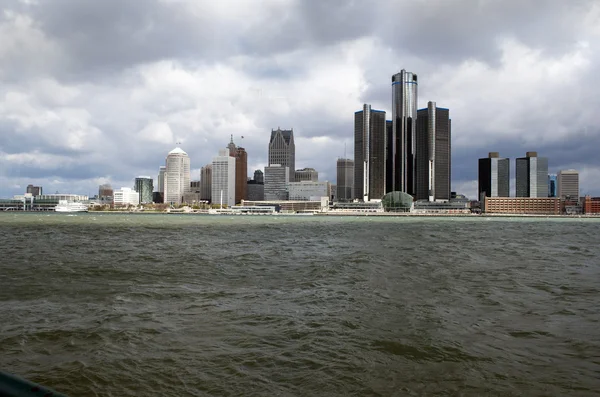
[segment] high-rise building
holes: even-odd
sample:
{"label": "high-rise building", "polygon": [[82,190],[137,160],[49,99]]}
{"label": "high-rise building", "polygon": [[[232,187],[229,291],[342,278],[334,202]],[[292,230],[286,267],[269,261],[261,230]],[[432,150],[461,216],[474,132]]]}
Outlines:
{"label": "high-rise building", "polygon": [[212,164],[208,164],[201,168],[201,180],[200,195],[202,200],[210,201],[212,198]]}
{"label": "high-rise building", "polygon": [[402,69],[401,72],[392,76],[392,139],[390,151],[392,162],[390,169],[392,175],[386,175],[386,178],[393,178],[389,185],[390,191],[401,191],[415,196],[415,168],[416,146],[415,148],[418,89],[417,75]]}
{"label": "high-rise building", "polygon": [[393,173],[394,159],[393,151],[394,147],[393,142],[393,122],[390,120],[386,120],[386,171],[385,169],[386,192],[390,192],[393,191],[394,181],[392,177]]}
{"label": "high-rise building", "polygon": [[154,189],[153,186],[153,179],[148,176],[141,176],[136,178],[135,179],[134,190],[138,193],[139,197],[138,202],[142,204],[153,203],[153,196],[152,194]]}
{"label": "high-rise building", "polygon": [[548,158],[537,157],[537,152],[527,152],[525,158],[516,158],[516,197],[525,197],[540,198],[548,196]]}
{"label": "high-rise building", "polygon": [[288,167],[289,172],[288,181],[294,181],[295,177],[295,146],[293,134],[293,130],[281,130],[278,126],[278,130],[272,130],[269,144],[268,157],[268,166],[279,164],[283,167]]}
{"label": "high-rise building", "polygon": [[254,181],[256,181],[258,183],[263,184],[264,182],[264,174],[262,170],[257,169],[257,170],[254,171]]}
{"label": "high-rise building", "polygon": [[229,155],[236,158],[236,175],[235,202],[240,203],[242,199],[247,199],[247,153],[243,147],[237,147],[233,141],[233,135],[231,135],[231,140],[227,147],[229,151]]}
{"label": "high-rise building", "polygon": [[317,201],[324,197],[329,197],[329,192],[330,186],[329,182],[308,181],[306,180],[299,182],[290,182],[288,186],[288,196],[289,200],[298,201]]}
{"label": "high-rise building", "polygon": [[566,200],[575,202],[579,202],[579,172],[575,170],[569,169],[571,170],[563,170],[559,171],[557,175],[558,187],[558,196],[562,200]]}
{"label": "high-rise building", "polygon": [[165,189],[165,184],[164,182],[165,178],[166,166],[160,166],[159,169],[157,180],[157,191],[163,193],[164,193]]}
{"label": "high-rise building", "polygon": [[109,184],[100,184],[99,187],[98,194],[98,198],[101,200],[105,198],[110,198],[111,201],[114,194],[113,187]]}
{"label": "high-rise building", "polygon": [[35,197],[35,196],[39,196],[43,194],[43,190],[41,186],[35,186],[31,184],[29,185],[28,185],[26,189],[26,193],[30,194]]}
{"label": "high-rise building", "polygon": [[549,174],[548,177],[548,197],[557,197],[557,175],[555,174]]}
{"label": "high-rise building", "polygon": [[483,201],[485,197],[510,197],[510,160],[507,158],[500,158],[499,153],[497,152],[490,152],[488,158],[479,158],[478,183],[478,200]]}
{"label": "high-rise building", "polygon": [[164,197],[164,202],[171,204],[182,204],[184,193],[188,192],[190,188],[190,159],[185,151],[178,147],[169,152],[166,158],[166,163],[164,183],[164,188],[165,192]]}
{"label": "high-rise building", "polygon": [[317,182],[318,180],[318,172],[313,168],[305,168],[301,169],[295,170],[295,175],[294,180],[295,182],[308,181]]}
{"label": "high-rise building", "polygon": [[273,200],[288,200],[288,187],[290,174],[288,167],[277,164],[272,164],[272,165],[265,167],[264,176],[264,199],[268,201]]}
{"label": "high-rise building", "polygon": [[385,195],[386,139],[386,120],[384,111],[376,110],[372,110],[370,105],[364,103],[362,111],[355,112],[354,142],[354,194],[355,198],[366,201],[373,199],[380,199]]}
{"label": "high-rise building", "polygon": [[337,159],[337,166],[336,199],[339,201],[352,201],[354,198],[354,160],[348,159]]}
{"label": "high-rise building", "polygon": [[212,195],[211,204],[221,204],[230,207],[235,205],[236,171],[236,158],[230,155],[229,149],[223,149],[219,151],[219,155],[214,157],[212,163],[212,183],[211,185]]}
{"label": "high-rise building", "polygon": [[451,122],[448,109],[436,107],[436,103],[429,101],[427,108],[418,110],[417,115],[416,142],[416,192],[416,200],[441,201],[448,201],[451,197]]}

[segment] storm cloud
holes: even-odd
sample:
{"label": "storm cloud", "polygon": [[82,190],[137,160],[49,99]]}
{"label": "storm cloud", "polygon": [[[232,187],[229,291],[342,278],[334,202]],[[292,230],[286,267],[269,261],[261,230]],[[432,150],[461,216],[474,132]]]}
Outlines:
{"label": "storm cloud", "polygon": [[202,2],[182,0],[149,0],[141,2],[4,0],[0,16],[0,198],[23,193],[28,183],[39,184],[49,191],[95,195],[99,183],[111,182],[114,187],[131,186],[136,175],[156,175],[167,154],[179,141],[192,160],[192,179],[199,179],[199,170],[231,139],[248,150],[249,174],[265,165],[271,128],[293,128],[296,139],[296,166],[317,168],[321,179],[335,183],[335,158],[353,154],[353,113],[369,102],[375,108],[391,112],[391,75],[403,68],[419,75],[419,107],[424,107],[429,100],[449,109],[452,120],[452,189],[476,197],[477,159],[494,150],[513,159],[533,150],[549,158],[550,173],[573,167],[581,172],[581,192],[600,196],[600,115],[600,79],[600,4],[592,0],[559,1],[547,0],[496,1],[484,0],[371,2],[343,1],[304,2],[295,0]]}

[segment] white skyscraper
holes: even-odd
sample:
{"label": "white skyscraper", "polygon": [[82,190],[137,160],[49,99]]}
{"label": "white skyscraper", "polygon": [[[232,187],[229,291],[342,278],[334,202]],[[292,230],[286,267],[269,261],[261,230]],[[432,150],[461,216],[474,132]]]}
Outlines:
{"label": "white skyscraper", "polygon": [[180,148],[175,148],[167,155],[166,162],[166,166],[164,182],[164,203],[182,204],[184,192],[185,193],[190,191],[190,160],[186,152],[185,152]]}
{"label": "white skyscraper", "polygon": [[165,176],[166,168],[165,166],[160,166],[157,180],[157,191],[161,193],[164,193],[164,186],[165,188],[164,180]]}
{"label": "white skyscraper", "polygon": [[229,149],[223,149],[219,151],[219,155],[214,157],[212,163],[212,174],[211,201],[213,205],[218,204],[222,204],[230,207],[235,205],[235,185],[236,171],[235,166],[236,158],[229,155]]}

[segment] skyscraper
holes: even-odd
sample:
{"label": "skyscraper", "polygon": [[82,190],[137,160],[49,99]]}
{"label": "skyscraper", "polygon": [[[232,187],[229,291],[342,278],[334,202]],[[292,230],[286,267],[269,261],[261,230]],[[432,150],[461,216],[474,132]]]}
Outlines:
{"label": "skyscraper", "polygon": [[164,197],[164,202],[172,204],[181,204],[183,199],[183,195],[190,190],[190,159],[185,151],[178,147],[169,152],[166,158],[166,163],[164,183],[164,188],[165,192]]}
{"label": "skyscraper", "polygon": [[233,140],[233,135],[232,133],[230,142],[227,146],[228,151],[230,156],[236,159],[235,167],[236,165],[235,190],[235,202],[240,203],[242,199],[247,199],[247,153],[243,147],[236,146]]}
{"label": "skyscraper", "polygon": [[43,190],[41,186],[35,186],[31,184],[29,184],[26,189],[26,193],[30,194],[35,197],[35,196],[39,196],[43,194]]}
{"label": "skyscraper", "polygon": [[254,171],[254,176],[253,178],[256,183],[264,184],[264,172],[258,169]]}
{"label": "skyscraper", "polygon": [[478,172],[479,176],[478,181],[478,199],[482,202],[484,197],[509,197],[510,193],[510,162],[508,158],[500,158],[498,152],[490,152],[488,158],[479,158],[479,168]]}
{"label": "skyscraper", "polygon": [[401,72],[392,76],[392,130],[391,155],[392,163],[390,169],[392,175],[386,175],[386,178],[392,177],[392,182],[388,185],[391,191],[401,191],[415,196],[415,157],[416,153],[415,146],[418,91],[417,75],[402,69]]}
{"label": "skyscraper", "polygon": [[163,193],[164,193],[165,185],[164,183],[166,168],[165,166],[160,166],[157,181],[157,191]]}
{"label": "skyscraper", "polygon": [[290,173],[288,168],[278,164],[274,164],[269,166],[265,167],[264,176],[264,196],[265,200],[288,200],[288,185],[290,181],[289,178]]}
{"label": "skyscraper", "polygon": [[579,201],[579,172],[571,169],[572,170],[563,170],[559,171],[557,175],[558,189],[558,196],[562,200],[567,200],[577,202]]}
{"label": "skyscraper", "polygon": [[385,112],[378,110],[372,110],[370,105],[364,103],[362,111],[355,112],[354,142],[354,194],[355,198],[366,201],[373,199],[381,199],[385,193],[385,176],[386,161],[385,157],[386,143],[386,125]]}
{"label": "skyscraper", "polygon": [[537,157],[537,152],[527,152],[525,158],[516,158],[516,197],[525,197],[540,198],[548,196],[548,158]]}
{"label": "skyscraper", "polygon": [[294,181],[295,177],[295,147],[293,134],[293,130],[281,130],[278,126],[278,130],[272,130],[269,144],[268,157],[268,166],[279,164],[283,167],[288,167],[288,181]]}
{"label": "skyscraper", "polygon": [[548,193],[548,197],[557,197],[557,190],[558,192],[557,185],[557,175],[555,174],[549,174],[548,177],[548,186],[549,190]]}
{"label": "skyscraper", "polygon": [[213,157],[212,166],[212,181],[211,185],[212,195],[211,203],[226,205],[230,207],[235,205],[236,169],[236,158],[231,156],[228,149],[220,149],[218,156]]}
{"label": "skyscraper", "polygon": [[436,107],[436,103],[429,101],[427,108],[418,110],[417,115],[416,142],[416,199],[422,200],[436,201],[440,200],[445,201],[450,200],[451,188],[451,122],[448,109]]}
{"label": "skyscraper", "polygon": [[139,197],[138,201],[140,204],[153,203],[153,179],[148,176],[141,176],[136,178],[135,179],[134,186],[134,190],[138,193]]}
{"label": "skyscraper", "polygon": [[200,196],[202,200],[210,201],[212,198],[212,164],[208,164],[201,168],[201,177]]}
{"label": "skyscraper", "polygon": [[352,201],[354,197],[354,161],[350,159],[337,159],[337,168],[336,197],[338,201]]}

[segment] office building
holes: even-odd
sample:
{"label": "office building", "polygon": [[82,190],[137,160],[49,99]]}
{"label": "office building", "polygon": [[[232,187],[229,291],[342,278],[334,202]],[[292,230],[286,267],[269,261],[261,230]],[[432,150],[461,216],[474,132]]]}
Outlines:
{"label": "office building", "polygon": [[236,146],[233,140],[233,135],[231,135],[231,139],[227,147],[230,156],[236,159],[235,166],[236,164],[235,191],[235,202],[240,203],[242,199],[247,199],[247,153],[243,147]]}
{"label": "office building", "polygon": [[525,158],[516,158],[516,197],[526,197],[537,198],[548,197],[548,158],[538,157],[537,152],[527,152]]}
{"label": "office building", "polygon": [[157,191],[163,193],[164,193],[165,189],[165,182],[164,184],[166,170],[166,166],[160,166],[159,169],[157,180]]}
{"label": "office building", "polygon": [[254,181],[256,181],[256,183],[264,184],[264,174],[262,170],[258,170],[258,169],[254,171]]}
{"label": "office building", "polygon": [[259,183],[255,180],[248,180],[247,183],[247,196],[248,196],[247,200],[256,201],[260,201],[264,200],[264,185],[263,183]]}
{"label": "office building", "polygon": [[600,197],[592,197],[588,195],[586,195],[583,200],[583,213],[587,215],[600,215]]}
{"label": "office building", "polygon": [[178,147],[174,149],[167,155],[164,182],[164,191],[165,189],[164,199],[165,203],[174,204],[181,204],[183,201],[183,197],[184,193],[188,192],[190,188],[190,159],[185,151]]}
{"label": "office building", "polygon": [[272,164],[272,165],[265,167],[264,176],[264,196],[265,200],[288,200],[288,188],[290,173],[288,167],[277,164]]}
{"label": "office building", "polygon": [[279,128],[276,130],[272,130],[269,144],[268,157],[268,165],[280,165],[283,167],[288,167],[288,181],[295,181],[295,145],[294,141],[293,130],[282,130]]}
{"label": "office building", "polygon": [[484,197],[484,213],[511,214],[526,214],[549,215],[560,215],[560,200],[557,198],[539,197],[541,198],[529,197]]}
{"label": "office building", "polygon": [[393,151],[394,147],[393,142],[393,122],[390,120],[386,120],[386,166],[385,177],[386,185],[385,189],[386,193],[393,191],[394,182],[392,177],[393,173],[394,159]]}
{"label": "office building", "polygon": [[329,197],[329,182],[300,181],[302,182],[290,182],[288,186],[288,199],[295,201],[317,201],[321,199],[321,197]]}
{"label": "office building", "polygon": [[337,167],[336,197],[337,201],[344,202],[352,201],[354,198],[354,167],[355,165],[354,160],[348,159],[337,159]]}
{"label": "office building", "polygon": [[390,191],[400,191],[415,196],[415,160],[416,152],[415,148],[418,89],[417,75],[402,69],[401,72],[392,76],[392,133],[389,151],[391,156],[390,175],[385,176],[392,179],[388,185]]}
{"label": "office building", "polygon": [[295,175],[294,182],[308,181],[317,182],[318,180],[318,172],[313,168],[305,168],[301,169],[295,170]]}
{"label": "office building", "polygon": [[134,186],[134,190],[138,193],[139,197],[138,202],[142,204],[153,203],[153,196],[152,194],[154,189],[153,184],[153,179],[148,176],[141,176],[136,178],[135,179]]}
{"label": "office building", "polygon": [[115,206],[119,206],[138,205],[139,203],[139,193],[133,189],[125,187],[114,191],[113,196]]}
{"label": "office building", "polygon": [[487,158],[479,158],[478,179],[478,200],[483,201],[484,197],[510,197],[510,160],[507,158],[500,158],[500,157],[498,152],[490,152]]}
{"label": "office building", "polygon": [[102,184],[100,185],[99,186],[98,193],[98,197],[101,201],[102,200],[106,198],[110,198],[110,200],[112,200],[114,192],[112,186],[109,184]]}
{"label": "office building", "polygon": [[572,170],[563,170],[559,171],[557,175],[558,189],[558,197],[562,200],[567,200],[573,202],[579,202],[579,172],[571,169]]}
{"label": "office building", "polygon": [[386,143],[386,120],[384,111],[376,110],[371,109],[370,105],[364,103],[362,111],[355,112],[354,135],[354,198],[365,201],[374,199],[380,200],[385,194],[385,171],[386,161],[385,157]]}
{"label": "office building", "polygon": [[210,201],[212,198],[212,164],[207,164],[201,168],[201,180],[200,195],[202,200]]}
{"label": "office building", "polygon": [[35,186],[31,184],[29,184],[26,189],[26,193],[30,194],[35,197],[43,194],[43,190],[41,186]]}
{"label": "office building", "polygon": [[448,201],[451,197],[451,122],[448,109],[436,107],[436,103],[430,101],[425,109],[418,110],[417,115],[416,142],[416,170],[415,174],[416,182],[416,189],[415,194],[417,200],[439,201]]}
{"label": "office building", "polygon": [[236,169],[236,158],[231,156],[229,149],[223,149],[219,151],[219,155],[214,157],[212,163],[212,181],[211,186],[212,194],[211,203],[230,207],[235,205]]}
{"label": "office building", "polygon": [[558,188],[557,187],[557,175],[555,174],[549,174],[548,177],[548,197],[557,197]]}

